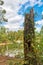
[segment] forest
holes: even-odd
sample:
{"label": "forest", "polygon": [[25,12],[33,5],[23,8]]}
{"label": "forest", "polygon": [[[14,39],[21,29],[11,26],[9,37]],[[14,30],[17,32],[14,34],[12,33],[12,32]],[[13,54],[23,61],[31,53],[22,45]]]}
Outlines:
{"label": "forest", "polygon": [[[24,36],[23,30],[18,30],[18,31],[6,31],[6,28],[5,27],[0,27],[0,55],[8,55],[12,57],[15,57],[15,58],[20,58],[20,59],[23,59],[24,58],[24,39],[23,39],[23,36]],[[33,47],[34,47],[34,51],[35,51],[37,58],[38,62],[40,62],[41,63],[41,65],[43,64],[43,25],[40,32],[37,32],[35,31],[35,41],[34,41],[34,44]],[[5,44],[4,46],[3,44]],[[10,55],[11,53],[12,55]],[[9,44],[8,44],[9,43]],[[2,44],[2,45],[1,44]],[[16,51],[15,50],[16,50]],[[14,52],[15,51],[15,52]]]}

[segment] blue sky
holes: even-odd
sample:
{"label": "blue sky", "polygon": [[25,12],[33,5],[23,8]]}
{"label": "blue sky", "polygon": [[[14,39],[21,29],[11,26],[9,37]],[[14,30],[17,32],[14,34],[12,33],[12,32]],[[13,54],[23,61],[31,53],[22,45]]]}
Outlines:
{"label": "blue sky", "polygon": [[34,20],[36,24],[39,24],[35,27],[37,28],[36,31],[40,31],[41,26],[43,25],[43,21],[42,17],[43,13],[43,0],[2,0],[4,1],[4,5],[2,6],[1,7],[6,10],[6,15],[5,15],[8,20],[8,22],[3,24],[5,27],[11,29],[9,30],[14,30],[23,29],[23,25],[25,16],[24,16],[27,12],[28,14],[30,10],[33,6],[34,10],[34,13],[37,13],[37,16],[35,16]]}

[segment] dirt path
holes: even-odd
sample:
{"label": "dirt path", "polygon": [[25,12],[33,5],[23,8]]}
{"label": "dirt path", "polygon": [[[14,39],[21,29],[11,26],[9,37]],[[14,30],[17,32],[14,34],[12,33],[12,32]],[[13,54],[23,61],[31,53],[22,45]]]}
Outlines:
{"label": "dirt path", "polygon": [[23,60],[24,59],[17,58],[6,56],[0,56],[0,65],[8,65],[8,60],[12,61],[11,60],[15,63],[13,64],[15,65],[16,62],[20,62],[20,64]]}
{"label": "dirt path", "polygon": [[0,56],[0,65],[6,65],[7,60],[14,59],[14,58],[6,56]]}

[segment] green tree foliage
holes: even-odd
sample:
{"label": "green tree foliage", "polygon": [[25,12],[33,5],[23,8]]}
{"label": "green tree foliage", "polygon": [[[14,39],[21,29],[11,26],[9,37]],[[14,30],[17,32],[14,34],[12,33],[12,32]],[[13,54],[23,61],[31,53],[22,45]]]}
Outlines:
{"label": "green tree foliage", "polygon": [[15,31],[6,31],[8,30],[4,27],[0,27],[0,41],[4,40],[2,41],[5,42],[6,41],[7,43],[8,40],[12,42],[13,43],[15,43],[15,41],[20,40],[24,41],[23,40],[23,35],[24,37],[23,32],[22,30],[18,30],[17,32]]}
{"label": "green tree foliage", "polygon": [[8,34],[8,39],[12,42],[14,43],[15,37],[15,32],[10,31],[6,34]]}
{"label": "green tree foliage", "polygon": [[1,24],[3,21],[6,22],[8,21],[5,17],[6,12],[1,6],[5,3],[1,0],[0,1],[0,20]]}
{"label": "green tree foliage", "polygon": [[[1,0],[0,1],[0,23],[4,22],[2,21],[7,22],[7,19],[5,17],[6,12],[1,6],[5,3]],[[6,32],[5,28],[0,26],[0,41],[6,42],[4,41],[7,39],[6,36]]]}
{"label": "green tree foliage", "polygon": [[37,61],[37,63],[42,65],[43,63],[43,27],[42,25],[40,32],[35,32],[35,46],[34,44],[35,51],[37,58],[38,63]]}
{"label": "green tree foliage", "polygon": [[0,5],[3,5],[5,3],[1,0],[0,1]]}
{"label": "green tree foliage", "polygon": [[2,43],[9,41],[7,39],[6,28],[4,27],[0,27],[0,42],[4,42]]}
{"label": "green tree foliage", "polygon": [[40,43],[41,49],[43,52],[43,47],[42,49],[43,45],[43,26],[41,27],[40,36]]}

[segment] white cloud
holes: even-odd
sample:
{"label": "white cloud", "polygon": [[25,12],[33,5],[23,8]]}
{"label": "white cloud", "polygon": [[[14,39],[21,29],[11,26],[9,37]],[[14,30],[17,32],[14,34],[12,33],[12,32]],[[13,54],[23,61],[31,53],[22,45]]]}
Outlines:
{"label": "white cloud", "polygon": [[41,1],[42,0],[30,0],[30,6],[33,6],[37,4],[40,6],[43,4]]}
{"label": "white cloud", "polygon": [[24,17],[22,15],[18,15],[16,16],[13,18],[14,17],[10,18],[9,17],[9,22],[7,22],[6,26],[4,23],[4,26],[10,30],[14,31],[15,30],[23,29],[23,26],[20,25],[23,24],[24,20]]}
{"label": "white cloud", "polygon": [[42,25],[43,25],[43,19],[35,22],[37,23],[35,24]]}
{"label": "white cloud", "polygon": [[43,12],[42,10],[42,14],[43,16]]}
{"label": "white cloud", "polygon": [[20,8],[19,4],[23,4],[29,1],[27,0],[4,0],[4,4],[5,3],[3,7],[5,7],[5,4],[7,8],[6,9],[10,7],[16,14],[19,8]]}
{"label": "white cloud", "polygon": [[14,24],[9,23],[5,25],[3,25],[7,28],[19,28],[20,27],[18,23]]}
{"label": "white cloud", "polygon": [[20,6],[19,7],[19,2],[18,1],[20,0],[4,0],[4,4],[3,7],[6,11],[6,13],[7,11],[6,16],[10,15],[9,16],[12,14],[14,17],[16,15]]}
{"label": "white cloud", "polygon": [[[5,27],[10,29],[11,30],[15,30],[22,29],[24,28],[20,26],[24,21],[24,17],[21,16],[23,15],[18,15],[18,13],[17,13],[20,8],[21,8],[20,3],[21,5],[29,1],[30,2],[30,5],[28,4],[27,6],[26,4],[26,9],[28,6],[34,6],[35,4],[39,4],[40,6],[41,0],[36,1],[38,0],[2,0],[4,1],[4,5],[2,6],[6,11],[6,17],[8,20],[8,22],[5,26],[4,24]],[[38,21],[39,23],[37,24],[40,24],[40,21]],[[41,23],[42,22],[43,22],[42,20]],[[43,23],[42,23],[42,24],[43,24]]]}
{"label": "white cloud", "polygon": [[29,0],[24,1],[26,0],[4,0],[4,5],[2,6],[4,10],[5,8],[6,12],[6,18],[8,19],[8,23],[6,25],[4,24],[5,27],[11,29],[9,30],[14,30],[23,29],[23,27],[19,26],[23,23],[24,17],[22,15],[18,15],[17,13],[20,7],[19,4],[22,4],[28,1]]}
{"label": "white cloud", "polygon": [[29,6],[33,6],[38,3],[38,4],[41,3],[41,0],[36,1],[38,0],[4,0],[5,5],[4,3],[3,7],[5,10],[6,8],[7,14],[11,15],[9,14],[14,14],[14,17],[16,15],[18,11],[21,6],[19,6],[19,4],[23,4],[29,1],[31,3],[25,6],[27,7]]}
{"label": "white cloud", "polygon": [[42,20],[36,21],[35,25],[36,23],[37,25],[38,26],[34,26],[36,27],[36,31],[40,32],[41,28],[43,25],[43,18]]}
{"label": "white cloud", "polygon": [[20,30],[18,29],[23,29],[23,27],[21,27],[19,23],[14,24],[12,23],[8,23],[5,25],[4,26],[10,30],[15,31]]}
{"label": "white cloud", "polygon": [[24,19],[25,18],[21,15],[17,15],[9,18],[9,22],[14,22],[12,21],[17,22],[18,22]]}
{"label": "white cloud", "polygon": [[43,6],[43,2],[39,2],[39,8],[42,4]]}
{"label": "white cloud", "polygon": [[41,28],[42,27],[36,27],[36,30],[34,31],[40,32]]}
{"label": "white cloud", "polygon": [[4,3],[3,8],[6,9],[7,13],[6,17],[7,16],[9,15],[10,16],[12,14],[15,16],[20,8],[22,6],[19,6],[19,4],[23,4],[27,2],[30,2],[30,4],[26,5],[26,9],[28,6],[34,6],[36,4],[40,4],[41,2],[41,0],[36,1],[38,0],[4,0],[5,5]]}
{"label": "white cloud", "polygon": [[[25,9],[30,6],[32,7],[37,4],[40,6],[43,4],[41,1],[41,0],[36,1],[38,0],[28,0],[26,1],[30,3],[26,4]],[[26,3],[25,1],[23,4]],[[24,1],[25,0],[23,0],[23,1]]]}

